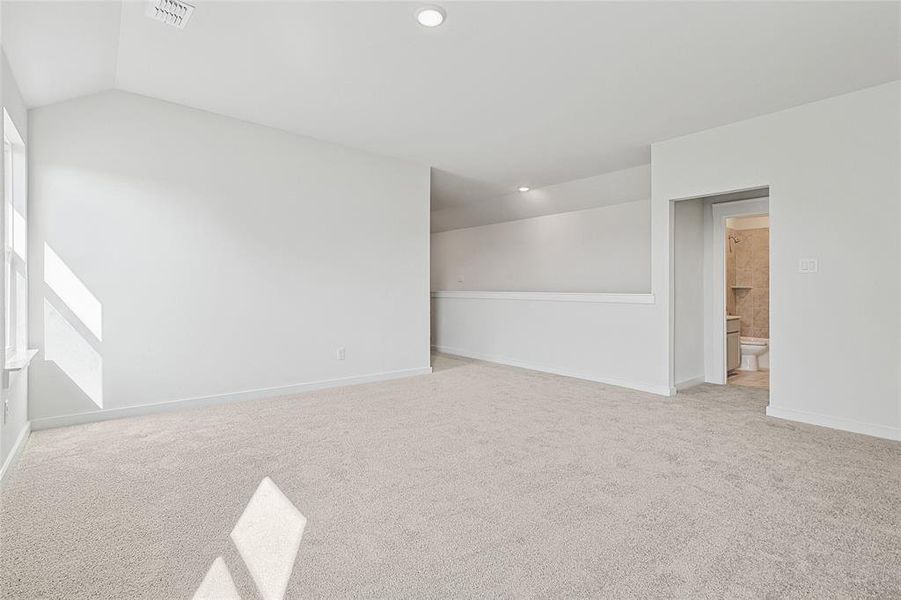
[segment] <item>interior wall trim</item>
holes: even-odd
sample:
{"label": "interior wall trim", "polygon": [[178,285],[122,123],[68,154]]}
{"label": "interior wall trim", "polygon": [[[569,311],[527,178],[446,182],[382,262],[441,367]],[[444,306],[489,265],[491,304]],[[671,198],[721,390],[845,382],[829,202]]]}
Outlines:
{"label": "interior wall trim", "polygon": [[35,419],[31,423],[32,430],[40,430],[101,421],[125,418],[169,411],[211,406],[236,402],[288,396],[316,390],[342,386],[376,382],[428,374],[432,372],[431,367],[422,367],[310,382],[280,387],[265,388],[156,403],[116,408]]}
{"label": "interior wall trim", "polygon": [[0,469],[0,484],[2,484],[6,479],[13,466],[23,451],[32,430],[32,423],[28,420],[24,426],[10,452]]}
{"label": "interior wall trim", "polygon": [[525,301],[562,302],[638,304],[655,304],[655,294],[647,293],[587,293],[565,292],[538,292],[516,291],[436,291],[431,293],[432,298],[447,299],[468,299],[491,300]]}
{"label": "interior wall trim", "polygon": [[896,441],[901,441],[901,428],[866,423],[850,419],[834,417],[823,414],[777,407],[771,405],[766,408],[766,415],[771,417],[855,433]]}
{"label": "interior wall trim", "polygon": [[695,377],[689,378],[676,383],[675,388],[676,391],[680,391],[689,389],[698,385],[705,383],[705,379],[704,375],[700,375]]}
{"label": "interior wall trim", "polygon": [[675,390],[662,386],[644,382],[625,380],[612,377],[592,375],[577,371],[558,367],[520,361],[496,355],[470,351],[465,349],[451,347],[440,345],[433,345],[432,349],[439,353],[485,361],[504,365],[579,379],[640,391],[662,396],[671,396],[675,394]]}

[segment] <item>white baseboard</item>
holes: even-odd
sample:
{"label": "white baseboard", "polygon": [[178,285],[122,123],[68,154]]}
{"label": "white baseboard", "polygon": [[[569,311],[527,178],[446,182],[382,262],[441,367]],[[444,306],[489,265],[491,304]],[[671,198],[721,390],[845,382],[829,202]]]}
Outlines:
{"label": "white baseboard", "polygon": [[431,367],[421,367],[327,380],[323,380],[280,387],[267,388],[148,404],[35,419],[31,421],[32,430],[39,430],[109,420],[140,416],[154,413],[195,408],[252,400],[292,395],[322,389],[383,381],[432,373]]}
{"label": "white baseboard", "polygon": [[4,481],[16,460],[19,458],[26,444],[32,428],[31,422],[26,421],[25,425],[16,440],[9,454],[0,468],[0,485]]}
{"label": "white baseboard", "polygon": [[636,390],[664,396],[670,396],[674,394],[668,386],[639,382],[604,376],[599,377],[591,374],[515,360],[507,358],[438,345],[433,345],[432,349],[437,352],[507,365],[520,368],[550,373],[563,376],[592,381]]}
{"label": "white baseboard", "polygon": [[887,426],[871,424],[848,419],[804,411],[768,406],[766,410],[766,416],[846,431],[897,441],[901,441],[901,429]]}
{"label": "white baseboard", "polygon": [[675,388],[676,391],[680,391],[685,390],[698,385],[705,383],[705,377],[702,375],[694,377],[676,383]]}

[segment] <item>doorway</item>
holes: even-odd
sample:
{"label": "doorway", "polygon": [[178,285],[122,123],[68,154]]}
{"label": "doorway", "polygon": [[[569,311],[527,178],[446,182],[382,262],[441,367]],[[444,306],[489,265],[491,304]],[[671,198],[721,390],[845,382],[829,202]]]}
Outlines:
{"label": "doorway", "polygon": [[769,389],[769,219],[767,214],[732,217],[727,217],[725,224],[725,307],[727,350],[726,366],[727,370],[727,384]]}
{"label": "doorway", "polygon": [[770,291],[770,221],[768,197],[712,204],[710,208],[713,266],[709,273],[713,298],[708,316],[709,334],[705,350],[708,382],[766,389],[770,387],[770,351],[772,347],[772,337],[770,333],[771,298]]}

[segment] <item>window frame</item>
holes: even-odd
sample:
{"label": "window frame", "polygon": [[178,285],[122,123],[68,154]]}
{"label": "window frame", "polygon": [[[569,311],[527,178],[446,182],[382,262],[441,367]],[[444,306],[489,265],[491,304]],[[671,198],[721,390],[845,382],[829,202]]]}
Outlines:
{"label": "window frame", "polygon": [[[2,227],[4,259],[4,348],[6,361],[28,350],[28,289],[27,256],[27,157],[24,141],[5,109],[3,109],[3,154],[4,166],[3,189],[3,213],[4,223]],[[16,216],[22,212],[22,227],[18,226]],[[18,240],[18,235],[24,239]]]}

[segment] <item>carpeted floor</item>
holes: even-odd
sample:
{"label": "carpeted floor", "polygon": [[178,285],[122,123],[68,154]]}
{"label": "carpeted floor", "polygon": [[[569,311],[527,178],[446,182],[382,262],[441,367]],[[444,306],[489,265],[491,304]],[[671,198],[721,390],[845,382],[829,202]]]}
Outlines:
{"label": "carpeted floor", "polygon": [[[229,598],[231,581],[244,600],[259,598],[251,557],[260,548],[289,548],[286,574],[287,598],[431,598],[440,597],[597,598],[901,598],[901,444],[764,417],[766,391],[734,386],[702,386],[668,399],[599,384],[489,364],[436,357],[434,375],[317,392],[299,396],[114,421],[35,433],[0,497],[0,594],[1,598],[110,599],[190,599],[202,587],[209,597]],[[261,521],[283,509],[290,522],[238,547],[240,535],[254,536]],[[278,595],[276,575],[270,575],[270,594]],[[209,583],[220,575],[223,588]]]}

